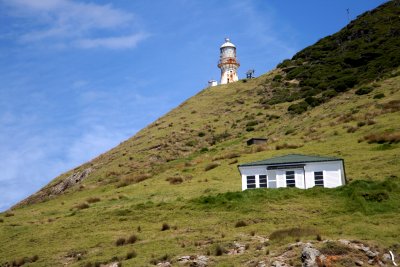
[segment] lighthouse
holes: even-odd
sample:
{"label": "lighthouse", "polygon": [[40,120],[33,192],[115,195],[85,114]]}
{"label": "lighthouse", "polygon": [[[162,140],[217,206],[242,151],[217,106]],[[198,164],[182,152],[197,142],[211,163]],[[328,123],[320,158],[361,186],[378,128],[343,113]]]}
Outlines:
{"label": "lighthouse", "polygon": [[221,79],[220,84],[225,84],[238,81],[238,79],[237,70],[240,65],[237,59],[236,58],[236,46],[232,43],[231,42],[229,38],[226,38],[224,43],[221,45],[220,50],[220,59],[218,63],[218,68],[222,69],[221,70]]}

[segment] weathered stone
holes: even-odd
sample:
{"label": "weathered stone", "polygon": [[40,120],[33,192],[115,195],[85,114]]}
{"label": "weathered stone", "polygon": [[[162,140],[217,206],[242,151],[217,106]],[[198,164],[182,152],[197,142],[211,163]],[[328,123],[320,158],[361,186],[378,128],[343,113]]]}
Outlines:
{"label": "weathered stone", "polygon": [[106,264],[101,264],[100,267],[119,267],[120,265],[120,263],[118,262],[114,262]]}
{"label": "weathered stone", "polygon": [[199,255],[201,256],[196,256],[198,257],[194,260],[192,265],[190,266],[202,267],[206,267],[208,263],[209,258],[203,255]]}
{"label": "weathered stone", "polygon": [[258,261],[257,267],[267,267],[266,263],[264,261],[260,261],[259,263]]}
{"label": "weathered stone", "polygon": [[316,262],[316,258],[321,255],[320,251],[309,246],[305,246],[302,251],[301,258],[304,267],[318,267],[317,263]]}
{"label": "weathered stone", "polygon": [[373,265],[374,263],[374,259],[369,259],[368,262],[368,264]]}
{"label": "weathered stone", "polygon": [[384,253],[382,256],[381,260],[385,263],[391,262],[391,257],[389,253]]}
{"label": "weathered stone", "polygon": [[274,261],[271,266],[274,267],[285,267],[286,265],[286,264],[280,261]]}
{"label": "weathered stone", "polygon": [[368,250],[367,252],[366,250],[366,255],[370,258],[374,258],[379,254],[370,250]]}
{"label": "weathered stone", "polygon": [[159,267],[172,267],[171,263],[166,261],[167,262],[161,262],[156,265]]}
{"label": "weathered stone", "polygon": [[356,260],[355,263],[357,266],[362,266],[364,264],[363,261],[359,260]]}

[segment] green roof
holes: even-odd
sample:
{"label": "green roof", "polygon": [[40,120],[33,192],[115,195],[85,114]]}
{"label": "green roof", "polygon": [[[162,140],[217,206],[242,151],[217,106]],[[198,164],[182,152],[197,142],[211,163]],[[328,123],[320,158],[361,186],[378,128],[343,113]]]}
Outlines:
{"label": "green roof", "polygon": [[249,166],[270,165],[291,164],[305,163],[312,162],[318,162],[333,161],[342,160],[341,158],[331,157],[327,157],[312,155],[290,154],[288,155],[280,156],[272,158],[259,161],[241,164],[240,163],[239,167]]}

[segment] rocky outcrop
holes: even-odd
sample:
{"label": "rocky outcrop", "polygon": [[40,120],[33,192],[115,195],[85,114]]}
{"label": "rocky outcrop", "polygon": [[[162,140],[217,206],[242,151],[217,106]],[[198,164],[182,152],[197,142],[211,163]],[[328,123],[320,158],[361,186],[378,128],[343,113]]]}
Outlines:
{"label": "rocky outcrop", "polygon": [[90,167],[81,171],[77,171],[73,173],[64,179],[61,179],[54,184],[48,185],[39,191],[27,198],[17,204],[10,209],[13,209],[22,206],[28,205],[45,201],[55,196],[62,194],[70,188],[81,182],[92,173],[94,169]]}

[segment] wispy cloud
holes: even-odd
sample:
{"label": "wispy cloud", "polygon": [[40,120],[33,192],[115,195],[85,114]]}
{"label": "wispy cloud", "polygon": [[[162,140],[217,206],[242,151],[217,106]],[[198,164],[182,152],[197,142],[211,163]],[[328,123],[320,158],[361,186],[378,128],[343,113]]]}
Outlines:
{"label": "wispy cloud", "polygon": [[81,39],[76,41],[76,46],[82,48],[88,49],[93,48],[99,48],[120,49],[133,48],[137,46],[138,43],[146,39],[149,35],[145,33],[139,33],[128,36],[116,37],[97,38],[87,39]]}
{"label": "wispy cloud", "polygon": [[52,41],[54,45],[74,46],[82,48],[90,48],[97,47],[119,49],[134,48],[139,42],[144,40],[148,35],[144,33],[143,29],[135,29],[136,23],[135,15],[120,9],[114,7],[110,4],[104,5],[67,0],[11,0],[13,1],[0,0],[0,2],[10,8],[9,15],[30,21],[29,25],[22,29],[18,37],[18,41],[22,43],[28,43]]}

